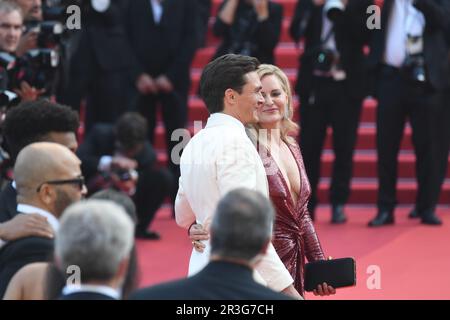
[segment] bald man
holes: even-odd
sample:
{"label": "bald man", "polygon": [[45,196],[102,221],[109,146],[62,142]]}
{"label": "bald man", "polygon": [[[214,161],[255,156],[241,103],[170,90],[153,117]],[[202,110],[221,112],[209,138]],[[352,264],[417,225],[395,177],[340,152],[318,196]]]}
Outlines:
{"label": "bald man", "polygon": [[[37,214],[46,218],[55,233],[59,226],[58,220],[66,207],[82,198],[87,192],[81,172],[80,166],[81,162],[74,153],[64,146],[55,143],[45,142],[29,144],[18,155],[14,168],[14,173],[17,190],[17,212],[21,214]],[[27,237],[9,242],[0,250],[0,297],[2,297],[11,278],[20,268],[29,263],[51,260],[53,253],[53,239],[41,237]]]}

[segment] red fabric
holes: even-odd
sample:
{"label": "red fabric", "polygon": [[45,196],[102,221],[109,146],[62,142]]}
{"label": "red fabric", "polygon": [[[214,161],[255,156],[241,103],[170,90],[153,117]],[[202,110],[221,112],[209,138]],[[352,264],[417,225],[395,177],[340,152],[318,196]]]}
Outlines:
{"label": "red fabric", "polygon": [[295,144],[289,146],[298,166],[300,174],[300,193],[296,204],[293,203],[292,197],[287,184],[281,172],[269,152],[263,152],[260,154],[266,169],[269,186],[270,197],[276,210],[276,214],[273,235],[273,244],[279,256],[294,279],[294,286],[300,294],[304,295],[304,273],[305,257],[310,261],[322,260],[325,259],[319,240],[307,209],[307,205],[311,191],[309,182],[307,177],[299,147]]}

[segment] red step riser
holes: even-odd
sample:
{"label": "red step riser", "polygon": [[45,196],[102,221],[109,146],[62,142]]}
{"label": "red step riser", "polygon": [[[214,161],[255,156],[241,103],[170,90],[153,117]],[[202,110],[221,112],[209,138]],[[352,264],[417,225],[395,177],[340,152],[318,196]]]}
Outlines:
{"label": "red step riser", "polygon": [[[376,149],[375,128],[360,128],[359,131],[356,146],[356,150],[371,150]],[[165,149],[164,132],[164,127],[157,127],[156,132],[154,145],[156,149]],[[401,150],[414,150],[411,142],[411,130],[406,128],[404,137],[401,146]],[[325,142],[325,149],[332,149],[332,143],[330,130],[329,129]],[[204,125],[207,122],[203,122]]]}
{"label": "red step riser", "polygon": [[[376,205],[377,197],[377,186],[375,185],[369,187],[363,186],[357,184],[353,186],[350,198],[348,204],[372,204]],[[415,203],[416,197],[416,186],[408,186],[406,187],[401,184],[398,184],[397,191],[397,200],[399,204],[411,204]],[[319,202],[323,204],[329,204],[328,188],[328,184],[322,183],[320,185],[318,194]],[[445,184],[439,200],[440,204],[450,204],[450,184]]]}
{"label": "red step riser", "polygon": [[[296,0],[273,0],[273,2],[279,3],[283,5],[283,13],[284,17],[292,17],[295,11]],[[216,16],[220,5],[222,2],[222,0],[213,0],[212,5],[211,12],[211,16]]]}
{"label": "red step riser", "polygon": [[[282,29],[279,41],[280,43],[287,42],[292,42],[293,40],[289,34],[289,30],[291,21],[290,19],[283,19],[282,25]],[[206,46],[216,46],[220,44],[222,40],[218,37],[215,37],[212,30],[213,23],[214,23],[212,18],[209,23],[209,27],[207,33],[206,41]]]}
{"label": "red step riser", "polygon": [[[275,50],[275,64],[281,68],[291,68],[298,69],[298,58],[300,50],[293,47],[277,47]],[[216,47],[209,47],[201,49],[197,51],[191,66],[194,68],[202,68],[209,62],[210,62],[216,50]]]}

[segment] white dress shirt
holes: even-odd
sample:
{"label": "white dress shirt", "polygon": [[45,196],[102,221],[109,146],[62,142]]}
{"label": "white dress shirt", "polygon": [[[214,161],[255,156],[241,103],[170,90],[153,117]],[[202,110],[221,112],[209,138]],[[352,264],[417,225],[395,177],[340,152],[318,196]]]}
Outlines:
{"label": "white dress shirt", "polygon": [[17,207],[17,212],[25,214],[34,214],[32,213],[38,214],[46,218],[48,222],[54,231],[55,232],[57,232],[59,228],[59,222],[57,218],[54,215],[47,211],[37,207],[31,205],[23,204],[18,204]]}
{"label": "white dress shirt", "polygon": [[121,299],[121,295],[119,291],[113,288],[108,286],[94,285],[87,285],[81,284],[79,285],[68,285],[63,288],[62,293],[64,295],[68,295],[80,292],[96,293],[111,297],[112,298],[116,300],[120,300]]}
{"label": "white dress shirt", "polygon": [[150,0],[153,13],[154,20],[156,24],[158,24],[160,23],[163,12],[163,7],[160,0]]}
{"label": "white dress shirt", "polygon": [[422,35],[425,27],[425,18],[423,14],[412,5],[412,0],[395,0],[390,14],[386,42],[384,57],[385,64],[396,67],[401,67],[406,56],[406,45],[407,35],[418,36]]}
{"label": "white dress shirt", "polygon": [[[179,181],[179,188],[175,204],[176,222],[181,226],[187,229],[193,222],[201,223],[208,231],[219,200],[229,191],[241,187],[259,191],[269,197],[268,185],[264,167],[256,149],[246,134],[245,128],[241,122],[233,117],[222,113],[215,113],[210,116],[204,129],[197,133],[190,141],[184,150],[180,160],[181,175]],[[274,247],[270,245],[267,253],[256,268],[259,274],[270,288],[280,292],[294,281],[275,251]],[[210,246],[209,241],[203,241],[206,247],[203,253],[192,251],[189,267],[189,276],[201,270],[209,261]]]}

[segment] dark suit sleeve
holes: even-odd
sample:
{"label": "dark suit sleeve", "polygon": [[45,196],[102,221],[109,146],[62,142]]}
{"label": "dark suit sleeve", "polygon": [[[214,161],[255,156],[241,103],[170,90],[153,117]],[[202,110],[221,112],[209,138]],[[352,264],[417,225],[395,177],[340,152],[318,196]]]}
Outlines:
{"label": "dark suit sleeve", "polygon": [[309,24],[311,20],[310,18],[313,7],[313,4],[311,0],[299,0],[296,5],[296,6],[293,18],[291,22],[289,31],[292,38],[297,42],[303,37]]}
{"label": "dark suit sleeve", "polygon": [[139,170],[154,166],[157,160],[157,155],[151,144],[149,142],[145,142],[143,150],[137,155],[135,159],[138,163]]}
{"label": "dark suit sleeve", "polygon": [[78,149],[77,154],[82,163],[81,168],[84,176],[88,179],[96,174],[98,170],[98,167],[101,156],[106,155],[112,155],[114,147],[113,129],[112,125],[96,124],[91,130]]}
{"label": "dark suit sleeve", "polygon": [[339,34],[349,38],[349,40],[358,43],[368,43],[370,35],[369,29],[367,27],[367,22],[368,16],[366,11],[369,6],[373,4],[373,0],[350,0],[345,11],[341,14],[336,15],[334,21],[333,21],[336,34]]}
{"label": "dark suit sleeve", "polygon": [[[219,14],[217,14],[216,17],[215,21],[213,25],[213,30],[212,28],[213,34],[217,37],[227,37],[230,30],[231,25],[225,23],[220,19]],[[224,0],[220,5],[218,11],[218,13],[221,11],[227,1],[228,0]]]}
{"label": "dark suit sleeve", "polygon": [[18,240],[17,240],[7,244],[0,252],[0,297],[3,297],[8,285],[14,274],[24,266],[30,263],[39,262],[51,261],[53,253],[54,245],[53,240],[36,237],[30,237]]}
{"label": "dark suit sleeve", "polygon": [[442,1],[434,0],[414,0],[414,6],[418,9],[424,14],[426,21],[427,26],[431,29],[440,29],[446,33],[450,32],[450,0],[440,0]]}
{"label": "dark suit sleeve", "polygon": [[265,20],[257,24],[255,35],[257,43],[261,49],[272,52],[276,46],[278,42],[280,37],[282,24],[283,8],[281,5],[269,3],[269,17]]}
{"label": "dark suit sleeve", "polygon": [[180,6],[182,2],[184,6],[184,22],[182,30],[184,32],[182,41],[179,48],[179,52],[172,63],[169,67],[166,74],[172,83],[175,83],[176,78],[180,76],[180,72],[188,71],[197,47],[197,36],[198,34],[196,30],[198,15],[196,0],[185,0],[179,3]]}

